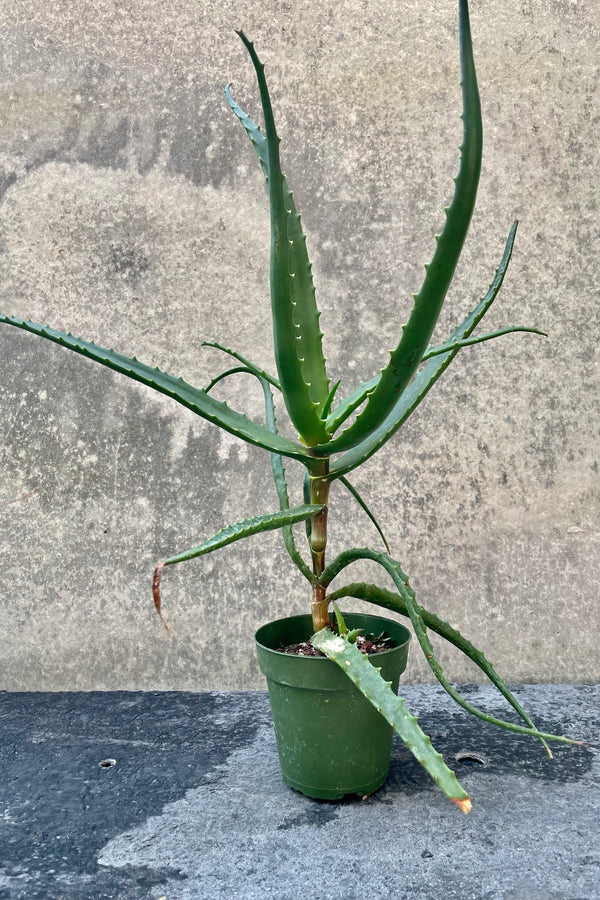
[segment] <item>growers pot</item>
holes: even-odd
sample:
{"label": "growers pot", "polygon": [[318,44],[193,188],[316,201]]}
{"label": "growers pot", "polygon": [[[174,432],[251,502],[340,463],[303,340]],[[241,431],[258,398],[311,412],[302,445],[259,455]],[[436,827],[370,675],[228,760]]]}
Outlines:
{"label": "growers pot", "polygon": [[[378,789],[384,782],[389,768],[392,728],[366,699],[335,663],[323,657],[300,656],[279,652],[278,648],[307,640],[314,633],[311,615],[301,615],[278,620],[262,626],[255,635],[260,668],[267,681],[282,774],[286,783],[308,796],[320,799],[338,799],[347,794],[367,795]],[[367,614],[346,614],[345,619],[350,629],[361,628],[367,633],[379,634],[385,630],[396,644],[389,650],[373,655],[371,659],[397,693],[400,676],[406,666],[410,633],[398,622]]]}

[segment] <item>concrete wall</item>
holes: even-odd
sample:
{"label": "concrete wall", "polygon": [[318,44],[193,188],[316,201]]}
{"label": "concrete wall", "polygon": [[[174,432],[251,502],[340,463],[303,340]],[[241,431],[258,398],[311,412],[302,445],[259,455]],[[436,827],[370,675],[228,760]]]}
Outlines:
{"label": "concrete wall", "polygon": [[[404,322],[451,195],[461,132],[456,0],[369,2],[141,1],[1,0],[0,308],[116,348],[203,386],[227,361],[200,342],[216,338],[272,370],[268,288],[268,225],[265,186],[251,146],[223,100],[223,84],[230,79],[237,100],[259,116],[253,71],[234,28],[244,28],[266,61],[287,172],[309,236],[330,372],[347,392],[380,369]],[[600,546],[598,470],[599,198],[597,0],[473,0],[472,20],[486,137],[479,201],[463,257],[436,335],[441,341],[488,287],[514,216],[521,221],[512,267],[485,330],[513,323],[542,327],[550,337],[515,336],[462,352],[401,434],[353,478],[384,524],[422,602],[463,629],[511,681],[587,681],[599,678],[598,557]],[[261,688],[252,642],[254,627],[270,618],[308,610],[307,590],[289,565],[278,533],[166,571],[163,604],[173,635],[166,636],[153,610],[149,583],[154,563],[205,538],[227,522],[276,508],[267,455],[234,440],[165,398],[36,337],[0,328],[0,550],[0,687],[10,689]],[[331,552],[356,544],[379,545],[376,533],[341,487],[333,490]],[[254,385],[241,377],[220,394],[260,418],[263,403]],[[441,656],[455,680],[476,679],[472,667],[442,648]],[[408,679],[428,680],[428,669],[413,647]],[[351,577],[385,582],[374,566],[364,565]]]}

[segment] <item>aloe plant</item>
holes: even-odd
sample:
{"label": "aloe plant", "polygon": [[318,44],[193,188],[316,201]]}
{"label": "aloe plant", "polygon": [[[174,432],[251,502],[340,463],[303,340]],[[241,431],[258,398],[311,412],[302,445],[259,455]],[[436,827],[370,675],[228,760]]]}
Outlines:
{"label": "aloe plant", "polygon": [[[512,225],[498,269],[485,295],[442,344],[430,346],[431,338],[459,259],[474,208],[482,160],[482,120],[472,47],[467,0],[458,0],[463,132],[460,162],[452,200],[432,258],[398,341],[381,372],[342,399],[338,397],[339,380],[331,384],[324,357],[314,285],[302,224],[280,162],[280,146],[263,65],[247,36],[238,32],[250,56],[257,77],[264,120],[264,131],[239,107],[226,87],[226,100],[249,136],[268,184],[271,227],[270,286],[277,378],[225,346],[210,340],[205,343],[236,359],[236,364],[215,376],[203,390],[118,352],[14,316],[0,315],[0,324],[11,325],[54,342],[159,391],[238,438],[269,451],[279,508],[226,527],[202,544],[163,560],[154,570],[153,593],[156,608],[162,619],[160,585],[164,568],[194,558],[260,532],[280,528],[289,557],[310,585],[315,646],[340,666],[396,730],[448,796],[466,812],[471,807],[468,796],[399,699],[354,645],[355,635],[347,633],[342,615],[338,614],[339,634],[330,631],[330,604],[344,596],[354,596],[409,617],[419,643],[438,681],[461,706],[487,722],[540,739],[549,753],[548,740],[571,742],[568,738],[539,731],[483,654],[456,630],[419,604],[399,563],[391,557],[381,527],[346,476],[388,443],[461,350],[518,330],[542,334],[535,328],[513,326],[473,337],[475,329],[499,293],[511,256],[518,223]],[[465,653],[497,687],[525,724],[519,725],[498,719],[470,705],[446,679],[429,638],[430,629]],[[374,522],[384,542],[386,553],[365,548],[346,550],[327,565],[325,561],[329,489],[335,479],[340,481]],[[265,396],[265,422],[256,422],[213,397],[213,386],[234,373],[245,373],[257,379]],[[364,583],[353,583],[329,592],[332,580],[357,558],[373,560],[391,577],[395,590]],[[283,457],[299,462],[303,468],[303,504],[291,506]],[[280,395],[299,440],[282,437],[276,423],[273,391]],[[309,561],[299,551],[292,526],[305,522]]]}

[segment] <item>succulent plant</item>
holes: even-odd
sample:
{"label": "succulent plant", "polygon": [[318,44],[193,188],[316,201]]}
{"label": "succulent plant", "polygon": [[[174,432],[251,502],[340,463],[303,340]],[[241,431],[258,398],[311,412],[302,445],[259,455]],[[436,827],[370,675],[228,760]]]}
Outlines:
{"label": "succulent plant", "polygon": [[[401,701],[379,675],[377,669],[355,646],[356,635],[348,632],[338,608],[338,634],[330,629],[330,605],[344,596],[359,598],[410,618],[416,637],[436,678],[457,703],[486,722],[538,738],[550,753],[547,741],[577,742],[539,731],[484,655],[456,630],[420,605],[399,563],[391,557],[381,527],[347,476],[389,442],[462,349],[514,331],[543,332],[517,325],[473,337],[473,333],[500,291],[511,256],[518,223],[511,227],[500,264],[486,293],[443,343],[431,347],[430,341],[458,262],[474,208],[482,160],[482,119],[472,48],[467,0],[459,0],[459,24],[463,133],[460,162],[452,200],[432,258],[399,339],[380,373],[339,400],[340,380],[332,384],[326,368],[312,273],[300,217],[280,162],[280,146],[263,65],[247,36],[238,32],[250,56],[258,82],[264,120],[264,131],[239,107],[226,86],[226,100],[249,136],[268,184],[271,227],[270,280],[276,378],[237,353],[214,341],[204,342],[236,360],[203,390],[118,352],[14,316],[0,315],[0,324],[11,325],[61,345],[164,394],[238,438],[269,451],[279,509],[227,526],[200,545],[167,558],[155,568],[152,593],[161,619],[160,581],[164,568],[206,554],[241,539],[273,529],[280,529],[288,554],[310,586],[315,646],[338,665],[386,718],[448,796],[466,812],[471,808],[469,797]],[[499,690],[525,724],[519,725],[498,719],[471,705],[446,679],[428,636],[429,629],[464,652]],[[374,522],[385,544],[386,552],[363,548],[345,550],[329,564],[325,562],[329,488],[338,479]],[[236,372],[256,377],[264,393],[265,420],[258,423],[213,397],[214,385]],[[350,583],[329,593],[331,581],[357,559],[373,560],[390,576],[396,590],[365,583]],[[303,505],[290,506],[284,457],[303,466]],[[298,441],[278,433],[273,392],[281,396]],[[293,526],[305,522],[310,564],[297,548]]]}

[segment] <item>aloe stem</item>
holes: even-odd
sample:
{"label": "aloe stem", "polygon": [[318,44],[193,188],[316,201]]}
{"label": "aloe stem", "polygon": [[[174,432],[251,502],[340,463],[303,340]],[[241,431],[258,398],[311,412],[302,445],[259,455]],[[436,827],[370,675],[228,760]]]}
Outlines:
{"label": "aloe stem", "polygon": [[327,540],[327,505],[330,485],[329,470],[329,459],[317,461],[317,467],[312,469],[309,474],[309,484],[310,498],[320,497],[319,505],[324,505],[323,509],[311,519],[310,540],[310,545],[315,581],[313,585],[312,608],[313,625],[315,632],[329,625],[328,604],[326,597],[326,587],[322,585],[319,580],[325,568],[325,555]]}

